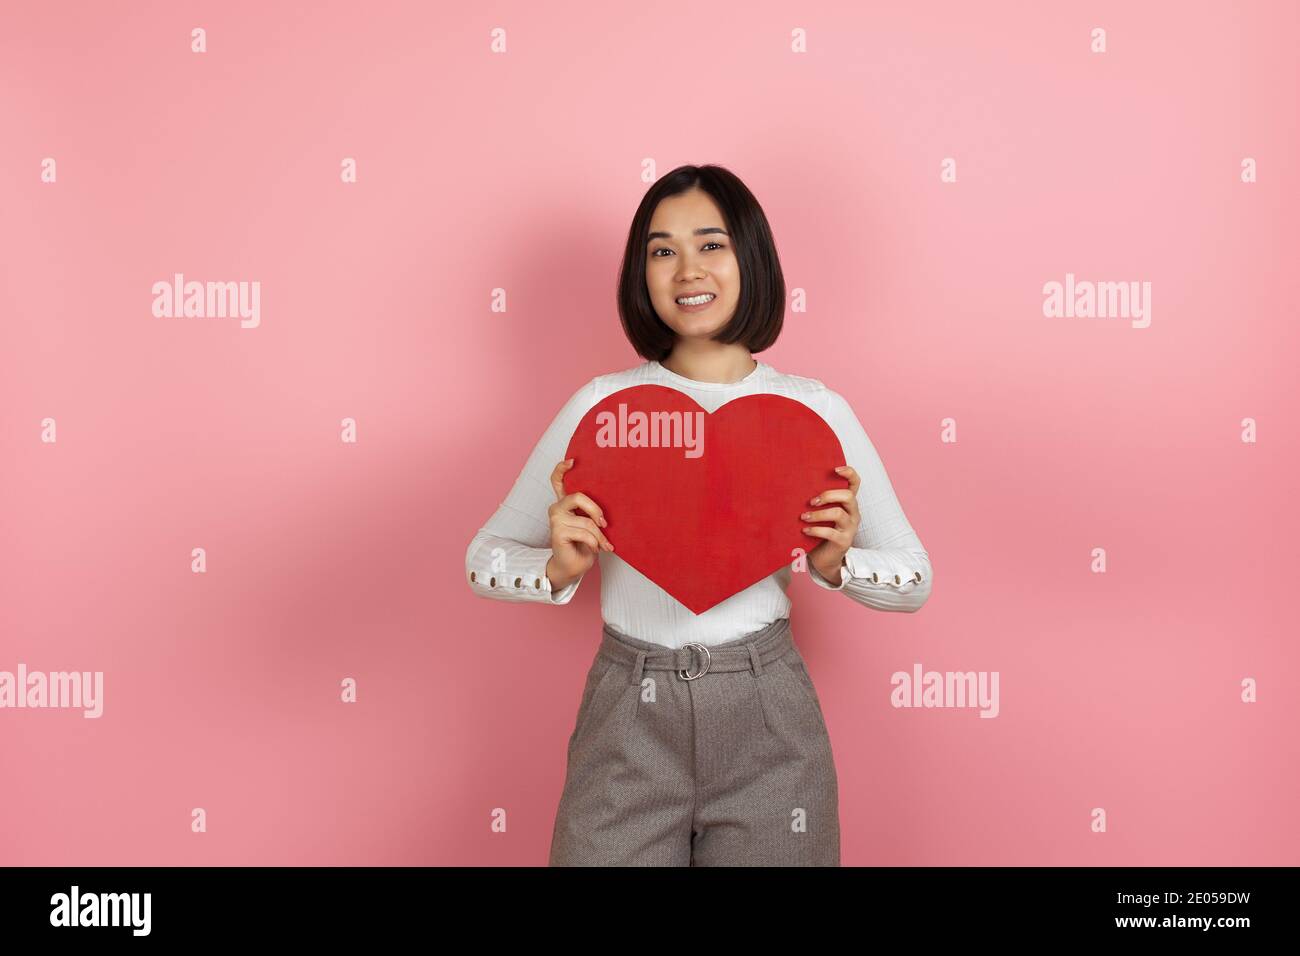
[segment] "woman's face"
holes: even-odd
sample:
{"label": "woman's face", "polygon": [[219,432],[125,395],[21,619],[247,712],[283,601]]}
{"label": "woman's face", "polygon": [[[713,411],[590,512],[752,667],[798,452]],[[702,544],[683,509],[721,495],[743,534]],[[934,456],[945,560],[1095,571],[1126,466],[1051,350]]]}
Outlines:
{"label": "woman's face", "polygon": [[[710,195],[698,188],[661,200],[652,217],[646,254],[646,274],[647,290],[656,313],[679,336],[709,339],[734,316],[740,292],[740,273],[731,238],[727,233],[723,217]],[[712,293],[714,297],[702,307],[679,304],[678,297],[697,292]]]}

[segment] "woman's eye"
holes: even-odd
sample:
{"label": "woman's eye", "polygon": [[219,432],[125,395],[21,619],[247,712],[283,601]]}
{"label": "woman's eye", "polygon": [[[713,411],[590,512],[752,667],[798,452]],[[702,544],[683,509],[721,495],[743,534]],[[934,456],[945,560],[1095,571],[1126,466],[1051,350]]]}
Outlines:
{"label": "woman's eye", "polygon": [[[672,250],[665,248],[655,249],[651,254],[652,257],[658,257],[659,252],[672,252]],[[716,246],[719,248],[726,248],[720,243],[712,241],[706,243],[704,248],[707,250],[709,246]]]}

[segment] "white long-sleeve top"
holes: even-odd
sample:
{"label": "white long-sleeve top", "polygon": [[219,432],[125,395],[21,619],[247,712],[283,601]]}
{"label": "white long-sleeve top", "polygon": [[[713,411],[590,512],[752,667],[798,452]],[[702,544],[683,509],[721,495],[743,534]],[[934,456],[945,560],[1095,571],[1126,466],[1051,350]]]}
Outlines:
{"label": "white long-sleeve top", "polygon": [[[834,587],[808,562],[808,573],[822,589],[841,591],[855,602],[877,610],[915,612],[926,602],[932,587],[931,561],[901,508],[879,456],[846,400],[818,380],[785,374],[760,361],[751,373],[736,383],[701,382],[678,375],[654,361],[594,378],[570,397],[538,441],[507,497],[467,546],[466,575],[473,593],[498,600],[564,605],[574,597],[583,577],[554,592],[544,570],[551,556],[548,509],[557,499],[549,476],[565,457],[570,439],[586,412],[612,392],[644,384],[659,384],[683,391],[710,413],[731,400],[755,393],[777,393],[805,404],[825,419],[838,437],[849,465],[861,479],[857,496],[861,521],[843,563],[840,585]],[[788,565],[697,616],[621,558],[615,552],[599,551],[602,619],[626,635],[675,648],[694,641],[710,646],[736,639],[789,615],[791,604],[787,594],[792,572]],[[821,543],[809,537],[809,551]],[[826,489],[809,489],[810,498]]]}

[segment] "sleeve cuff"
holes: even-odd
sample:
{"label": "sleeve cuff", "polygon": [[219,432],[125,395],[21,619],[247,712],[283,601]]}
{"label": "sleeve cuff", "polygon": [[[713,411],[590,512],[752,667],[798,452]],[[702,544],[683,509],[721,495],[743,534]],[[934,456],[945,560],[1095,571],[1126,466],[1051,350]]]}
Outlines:
{"label": "sleeve cuff", "polygon": [[509,563],[508,567],[500,571],[470,570],[469,575],[471,586],[501,592],[495,595],[507,600],[532,601],[557,605],[567,604],[575,594],[584,576],[580,576],[560,590],[554,590],[546,572],[546,566],[554,551],[549,548],[529,548]]}
{"label": "sleeve cuff", "polygon": [[840,572],[840,582],[838,585],[830,583],[816,568],[810,561],[808,566],[810,576],[816,584],[825,589],[832,590],[843,590],[850,576],[849,568],[847,566],[847,553],[845,559],[841,561]]}
{"label": "sleeve cuff", "polygon": [[866,549],[851,548],[845,554],[841,567],[841,580],[839,585],[833,585],[809,562],[809,575],[820,587],[830,590],[843,590],[851,577],[857,585],[885,585],[897,588],[910,584],[921,584],[925,577],[919,569],[907,574],[885,569],[883,564],[877,568],[862,552]]}
{"label": "sleeve cuff", "polygon": [[541,578],[543,590],[550,595],[550,603],[558,605],[567,604],[574,595],[582,580],[582,575],[558,591],[554,591],[548,578],[543,573]]}

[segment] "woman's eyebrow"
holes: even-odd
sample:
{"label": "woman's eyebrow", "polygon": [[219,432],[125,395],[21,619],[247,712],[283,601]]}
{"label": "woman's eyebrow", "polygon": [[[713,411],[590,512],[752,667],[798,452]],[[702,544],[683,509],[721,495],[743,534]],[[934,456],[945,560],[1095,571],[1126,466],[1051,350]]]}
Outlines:
{"label": "woman's eyebrow", "polygon": [[[729,235],[724,228],[717,227],[702,227],[694,230],[693,235],[719,234]],[[656,238],[672,239],[672,233],[659,231],[649,232],[647,242]]]}

